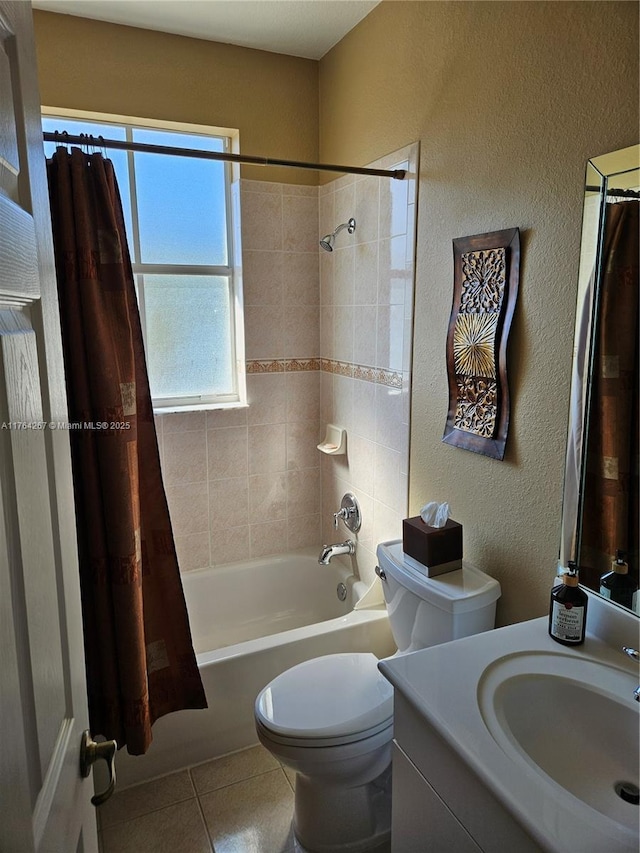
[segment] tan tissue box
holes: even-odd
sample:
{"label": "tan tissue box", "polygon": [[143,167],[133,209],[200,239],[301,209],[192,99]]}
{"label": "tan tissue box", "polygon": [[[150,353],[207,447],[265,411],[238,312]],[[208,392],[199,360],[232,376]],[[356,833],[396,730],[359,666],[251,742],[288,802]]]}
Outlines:
{"label": "tan tissue box", "polygon": [[424,522],[421,517],[417,516],[403,520],[403,552],[421,564],[429,577],[434,577],[442,574],[460,569],[462,565],[463,542],[462,525],[449,518],[443,528],[431,527]]}

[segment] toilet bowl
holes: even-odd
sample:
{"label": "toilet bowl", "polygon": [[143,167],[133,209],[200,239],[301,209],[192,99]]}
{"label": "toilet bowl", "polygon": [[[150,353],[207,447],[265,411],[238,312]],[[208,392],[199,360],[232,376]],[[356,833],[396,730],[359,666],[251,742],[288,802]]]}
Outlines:
{"label": "toilet bowl", "polygon": [[[296,773],[294,831],[297,841],[310,853],[360,853],[388,850],[390,831],[391,746],[393,735],[393,689],[378,670],[376,657],[370,653],[332,654],[301,663],[278,676],[259,693],[255,705],[256,730],[260,741],[281,762]],[[394,638],[401,654],[493,628],[500,586],[493,578],[468,566],[437,578],[428,578],[424,569],[403,554],[401,541],[384,543],[378,547],[379,572]]]}
{"label": "toilet bowl", "polygon": [[378,659],[371,653],[345,653],[325,656],[301,663],[274,679],[257,697],[255,708],[257,733],[262,744],[287,767],[296,772],[294,832],[302,847],[314,853],[357,853],[374,848],[388,839],[390,822],[389,795],[391,745],[393,734],[393,688],[377,670]]}

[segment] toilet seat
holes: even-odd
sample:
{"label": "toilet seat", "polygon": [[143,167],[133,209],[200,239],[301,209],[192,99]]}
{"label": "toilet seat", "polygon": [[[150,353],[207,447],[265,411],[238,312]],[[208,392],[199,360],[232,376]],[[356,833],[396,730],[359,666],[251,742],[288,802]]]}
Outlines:
{"label": "toilet seat", "polygon": [[374,728],[337,737],[318,738],[306,737],[298,737],[291,735],[276,734],[256,718],[256,726],[259,733],[263,738],[273,744],[278,744],[286,747],[315,748],[344,747],[353,744],[362,744],[362,747],[369,746],[363,741],[371,741],[370,747],[374,749],[374,738],[378,735],[383,734],[382,741],[391,740],[393,736],[393,719],[388,719]]}
{"label": "toilet seat", "polygon": [[291,746],[318,747],[337,746],[364,740],[392,727],[393,713],[393,688],[377,669],[377,659],[372,653],[348,653],[329,655],[303,662],[278,676],[259,693],[255,705],[256,722],[266,737],[273,742]]}

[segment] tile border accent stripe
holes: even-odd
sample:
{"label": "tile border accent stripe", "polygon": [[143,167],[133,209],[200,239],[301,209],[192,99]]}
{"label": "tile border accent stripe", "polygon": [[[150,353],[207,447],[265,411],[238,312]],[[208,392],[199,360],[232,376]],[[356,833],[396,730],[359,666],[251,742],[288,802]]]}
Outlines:
{"label": "tile border accent stripe", "polygon": [[320,370],[320,359],[316,358],[311,358],[307,359],[273,359],[247,360],[246,365],[246,374],[282,373],[280,372],[298,372],[315,371]]}
{"label": "tile border accent stripe", "polygon": [[320,371],[397,388],[402,388],[402,373],[394,371],[325,358],[310,358],[308,359],[272,359],[250,360],[246,361],[246,371],[248,375],[294,372]]}

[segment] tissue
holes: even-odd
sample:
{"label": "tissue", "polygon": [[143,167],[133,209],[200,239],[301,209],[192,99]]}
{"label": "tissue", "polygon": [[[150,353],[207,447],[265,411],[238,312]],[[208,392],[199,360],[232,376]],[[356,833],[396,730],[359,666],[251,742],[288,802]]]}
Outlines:
{"label": "tissue", "polygon": [[434,501],[426,504],[420,511],[420,516],[424,523],[435,528],[440,528],[444,527],[449,517],[449,504],[445,502],[440,504]]}
{"label": "tissue", "polygon": [[403,520],[403,549],[405,556],[414,567],[432,577],[462,568],[462,525],[449,517],[449,505],[445,502],[441,503],[433,501],[423,506],[419,516]]}

